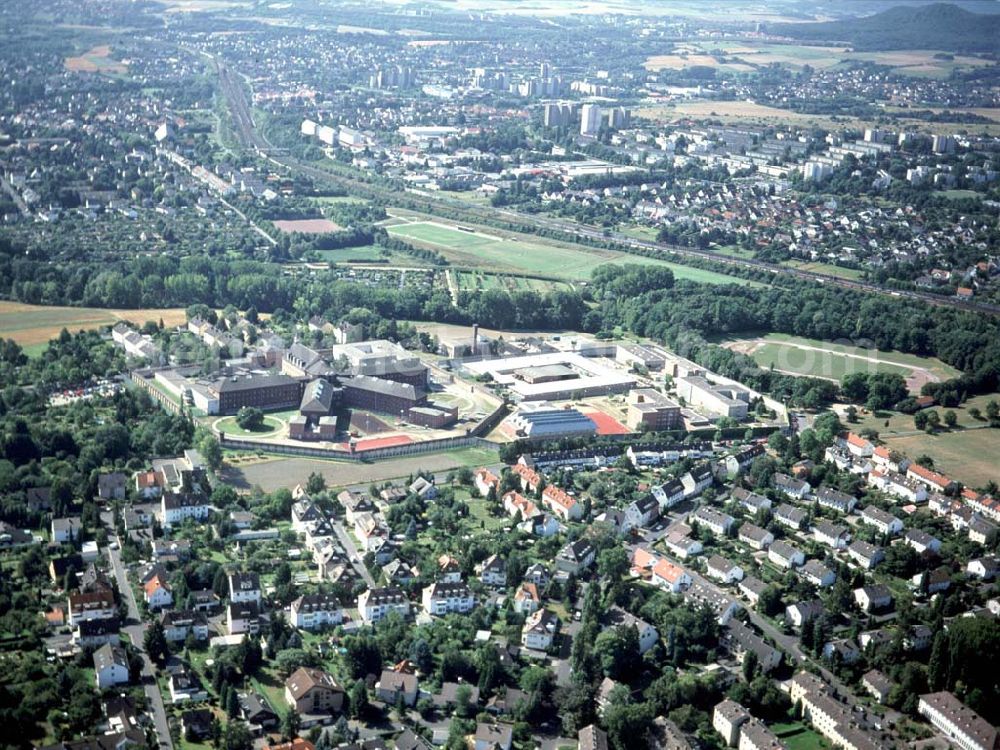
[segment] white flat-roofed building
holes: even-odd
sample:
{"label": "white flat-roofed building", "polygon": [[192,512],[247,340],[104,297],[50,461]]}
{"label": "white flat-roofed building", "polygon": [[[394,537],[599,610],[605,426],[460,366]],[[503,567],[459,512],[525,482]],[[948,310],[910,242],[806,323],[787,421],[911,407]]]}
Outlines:
{"label": "white flat-roofed building", "polygon": [[713,728],[722,736],[729,747],[736,747],[739,741],[741,727],[752,718],[749,712],[740,704],[727,698],[715,706],[713,713]]}
{"label": "white flat-roofed building", "polygon": [[677,378],[675,382],[676,393],[691,407],[703,409],[716,414],[736,419],[746,419],[752,392],[742,386],[715,384],[700,376]]}
{"label": "white flat-roofed building", "polygon": [[[524,401],[563,400],[628,392],[635,384],[635,377],[611,368],[572,352],[548,353],[466,363],[463,367],[474,375],[490,374],[497,383],[508,388],[517,400]],[[541,369],[562,366],[559,370]]]}

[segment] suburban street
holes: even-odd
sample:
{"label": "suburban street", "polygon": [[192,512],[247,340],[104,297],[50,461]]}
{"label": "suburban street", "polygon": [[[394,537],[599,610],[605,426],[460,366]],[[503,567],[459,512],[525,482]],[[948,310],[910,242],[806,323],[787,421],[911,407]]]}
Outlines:
{"label": "suburban street", "polygon": [[156,679],[156,674],[153,663],[144,649],[144,637],[147,626],[141,619],[133,590],[129,584],[125,567],[121,560],[120,549],[108,546],[108,555],[118,586],[120,594],[124,597],[128,608],[128,619],[122,628],[143,658],[142,680],[160,747],[172,750],[173,746],[164,704]]}
{"label": "suburban street", "polygon": [[371,574],[365,566],[362,558],[351,536],[339,521],[334,521],[332,525],[339,541],[341,545],[346,552],[354,568],[365,582],[369,588],[375,588],[375,583]]}

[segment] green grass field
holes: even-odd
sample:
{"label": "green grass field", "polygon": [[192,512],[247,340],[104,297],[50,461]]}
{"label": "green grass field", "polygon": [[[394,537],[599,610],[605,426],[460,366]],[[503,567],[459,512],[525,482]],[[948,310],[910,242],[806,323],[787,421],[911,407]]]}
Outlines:
{"label": "green grass field", "polygon": [[887,447],[900,451],[912,459],[925,454],[932,457],[937,470],[968,486],[981,487],[990,481],[1000,482],[1000,469],[995,458],[1000,455],[1000,430],[988,428],[981,429],[946,431],[931,435],[924,433],[909,436],[885,437]]}
{"label": "green grass field", "polygon": [[216,423],[216,427],[220,432],[237,437],[248,436],[260,436],[272,433],[281,428],[281,421],[270,416],[265,416],[261,429],[252,431],[241,428],[237,423],[235,417],[226,417],[220,420]]}
{"label": "green grass field", "polygon": [[957,376],[958,371],[935,358],[897,352],[883,352],[854,345],[850,342],[831,342],[773,333],[759,338],[729,339],[734,348],[748,353],[763,367],[769,367],[773,364],[776,369],[793,373],[840,380],[847,374],[855,372],[895,372],[907,377],[915,367],[926,370],[932,375],[942,380]]}
{"label": "green grass field", "polygon": [[375,245],[369,245],[365,246],[353,247],[319,251],[319,254],[325,261],[333,263],[356,262],[364,263],[379,262],[386,260],[388,256],[382,254],[382,248]]}
{"label": "green grass field", "polygon": [[626,263],[659,265],[671,268],[677,278],[711,284],[755,284],[748,280],[656,259],[587,247],[548,242],[520,236],[515,239],[509,239],[488,229],[468,231],[431,222],[419,221],[387,227],[389,233],[414,244],[439,251],[453,264],[501,272],[528,273],[575,281],[588,279],[595,268],[606,263]]}
{"label": "green grass field", "polygon": [[785,372],[831,379],[839,381],[846,375],[856,372],[895,372],[905,376],[910,372],[909,368],[876,360],[866,360],[835,353],[803,349],[783,343],[770,342],[761,344],[752,352],[753,359],[763,367],[769,367],[773,365],[775,369]]}
{"label": "green grass field", "polygon": [[817,750],[827,746],[821,735],[799,721],[794,723],[777,723],[771,726],[772,731],[778,736],[789,750]]}
{"label": "green grass field", "polygon": [[782,264],[783,265],[800,270],[826,274],[831,276],[853,280],[861,279],[862,271],[858,269],[854,269],[826,263],[816,262],[787,261]]}

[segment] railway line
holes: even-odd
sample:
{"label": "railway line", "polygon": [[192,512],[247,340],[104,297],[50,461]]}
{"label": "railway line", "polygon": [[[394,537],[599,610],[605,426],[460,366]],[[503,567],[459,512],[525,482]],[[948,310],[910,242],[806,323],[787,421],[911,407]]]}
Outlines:
{"label": "railway line", "polygon": [[[887,296],[921,301],[932,305],[1000,316],[1000,305],[956,299],[913,290],[897,290],[872,282],[850,279],[818,272],[791,268],[754,259],[736,258],[711,251],[639,239],[620,232],[603,230],[568,221],[525,214],[507,209],[482,209],[457,200],[414,189],[405,189],[408,199],[430,214],[446,209],[451,220],[457,214],[474,223],[502,218],[518,227],[527,227],[561,233],[569,241],[589,240],[605,244],[610,241],[620,246],[667,257],[700,259],[727,266],[748,268],[776,275],[783,275],[802,280]],[[291,156],[276,151],[258,131],[243,89],[235,75],[224,63],[216,61],[221,88],[229,104],[237,137],[244,148],[252,149],[276,165],[337,186],[362,196],[391,202],[384,191],[362,180],[325,170],[303,163]]]}

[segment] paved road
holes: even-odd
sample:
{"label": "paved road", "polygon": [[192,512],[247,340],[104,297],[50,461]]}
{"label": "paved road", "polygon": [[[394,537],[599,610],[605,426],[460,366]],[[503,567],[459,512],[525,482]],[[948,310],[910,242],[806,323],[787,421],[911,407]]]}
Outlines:
{"label": "paved road", "polygon": [[147,625],[141,620],[133,589],[129,584],[126,571],[121,559],[120,550],[108,548],[108,554],[120,593],[125,599],[128,609],[128,619],[123,629],[143,658],[142,681],[156,732],[158,736],[160,747],[172,750],[173,747],[165,707],[156,679],[156,670],[143,645]]}
{"label": "paved road", "polygon": [[370,588],[375,588],[375,582],[371,574],[366,567],[360,554],[351,536],[339,521],[334,521],[332,524],[335,532],[340,543],[348,555],[354,568]]}

